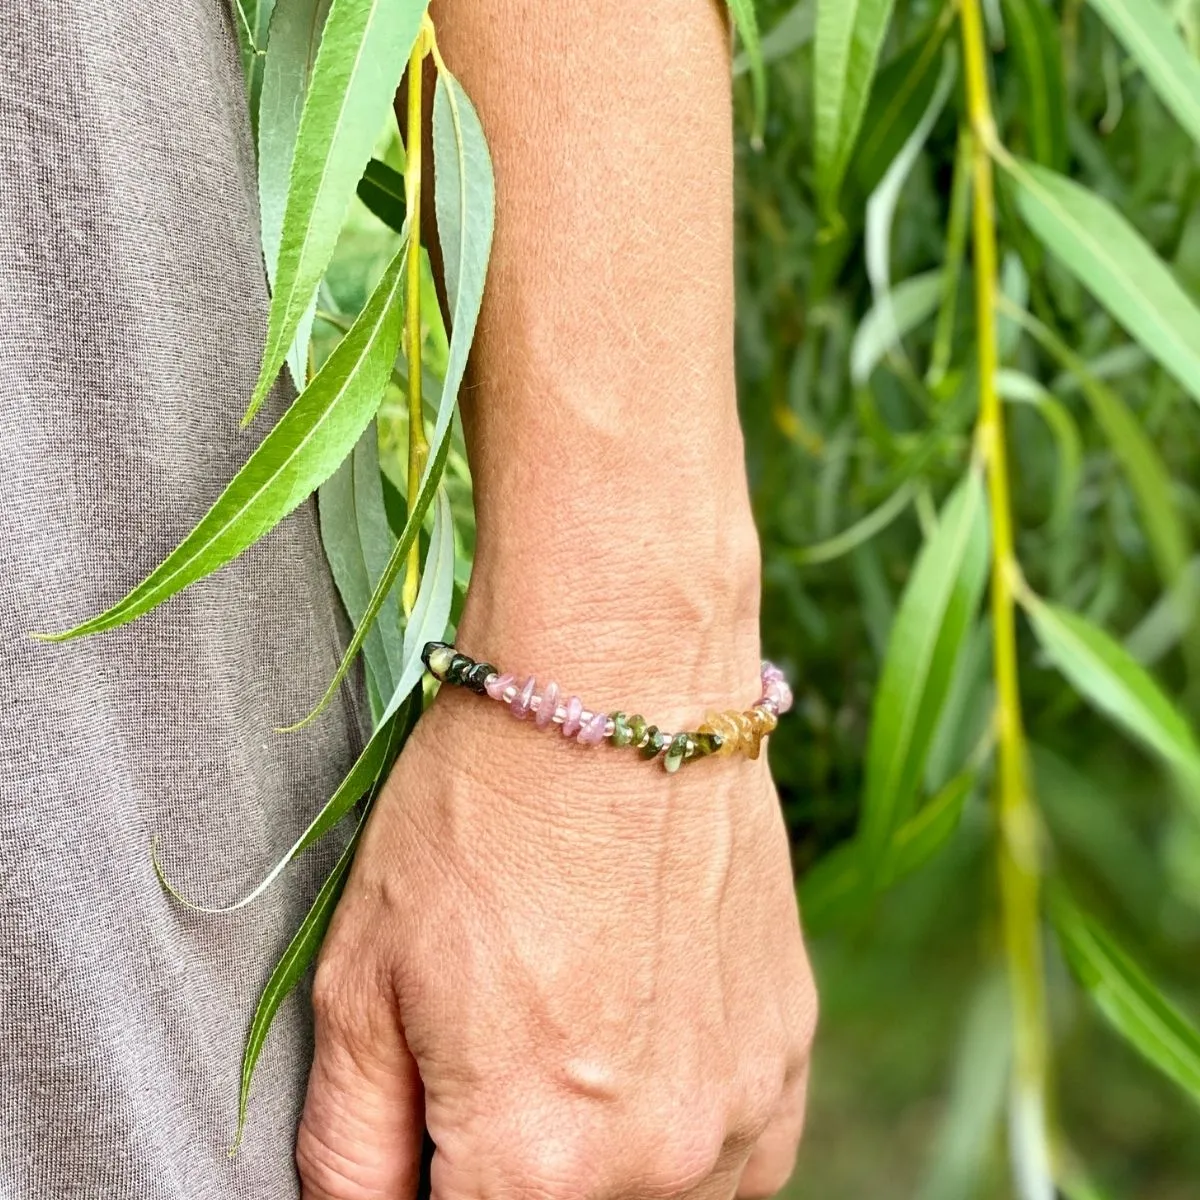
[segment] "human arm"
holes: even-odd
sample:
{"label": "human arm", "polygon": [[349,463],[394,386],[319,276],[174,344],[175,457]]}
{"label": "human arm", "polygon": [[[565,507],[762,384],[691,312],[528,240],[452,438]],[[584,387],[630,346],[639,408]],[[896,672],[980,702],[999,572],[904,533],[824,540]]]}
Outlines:
{"label": "human arm", "polygon": [[[723,759],[690,766],[675,776],[606,748],[589,751],[510,721],[497,705],[445,688],[404,751],[370,826],[323,954],[315,991],[318,1048],[298,1150],[307,1200],[411,1196],[423,1125],[436,1140],[435,1195],[452,1200],[504,1192],[717,1196],[765,1194],[783,1182],[799,1133],[815,1004],[796,915],[784,830],[764,760]],[[619,0],[581,8],[517,0],[446,0],[434,10],[442,52],[478,105],[497,169],[497,226],[489,283],[462,408],[476,492],[478,549],[458,642],[469,652],[680,729],[710,708],[745,708],[758,694],[758,550],[749,509],[733,383],[732,167],[726,22],[712,0]]]}

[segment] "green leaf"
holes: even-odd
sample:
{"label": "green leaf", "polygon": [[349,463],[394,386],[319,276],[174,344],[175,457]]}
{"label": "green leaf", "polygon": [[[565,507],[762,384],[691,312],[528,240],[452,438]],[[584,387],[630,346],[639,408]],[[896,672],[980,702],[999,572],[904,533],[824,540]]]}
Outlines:
{"label": "green leaf", "polygon": [[148,577],[108,611],[68,631],[40,637],[48,641],[61,641],[125,625],[234,559],[264,535],[330,477],[353,448],[380,404],[398,349],[401,331],[400,311],[404,253],[395,256],[357,319],[308,387],[285,414],[188,537]]}
{"label": "green leaf", "polygon": [[838,196],[862,123],[882,44],[890,22],[894,0],[818,0],[814,56],[816,189],[823,213],[830,217],[836,210]]}
{"label": "green leaf", "polygon": [[[269,282],[274,287],[293,157],[300,120],[330,0],[280,0],[271,13],[269,41],[262,62],[262,76],[258,126],[258,175],[262,248]],[[307,354],[315,305],[303,314],[287,358],[297,391],[304,388],[307,376]]]}
{"label": "green leaf", "polygon": [[1051,914],[1060,945],[1072,970],[1112,1028],[1148,1062],[1190,1094],[1193,1100],[1200,1101],[1200,1031],[1164,995],[1096,920],[1078,908],[1061,890],[1057,890],[1052,899]]}
{"label": "green leaf", "polygon": [[937,86],[918,122],[868,201],[865,220],[865,261],[876,304],[883,315],[885,325],[897,323],[891,311],[891,248],[893,223],[901,192],[948,100],[956,78],[958,68],[956,52],[948,47],[943,53]]}
{"label": "green leaf", "polygon": [[[378,460],[378,433],[374,422],[366,430],[352,454],[317,494],[322,541],[340,596],[353,625],[359,625],[394,544],[387,517]],[[373,715],[377,719],[393,693],[400,656],[400,620],[398,603],[393,591],[384,602],[381,619],[367,634],[363,650]]]}
{"label": "green leaf", "polygon": [[827,540],[792,551],[787,555],[791,560],[802,565],[813,565],[835,560],[859,547],[891,524],[912,502],[917,490],[917,484],[910,479],[904,483],[876,508],[842,532]]}
{"label": "green leaf", "polygon": [[981,474],[973,468],[945,505],[936,533],[922,548],[899,605],[874,703],[867,753],[864,803],[860,835],[869,858],[880,859],[899,827],[909,818],[962,645],[975,616],[987,577],[989,544],[986,499]]}
{"label": "green leaf", "polygon": [[296,730],[310,723],[327,706],[363,645],[365,637],[396,580],[441,482],[450,448],[450,427],[480,311],[494,228],[495,190],[490,157],[476,111],[451,73],[439,61],[433,120],[436,214],[451,321],[451,335],[429,459],[416,502],[333,680],[311,714],[290,729]]}
{"label": "green leaf", "polygon": [[936,270],[903,281],[895,286],[888,295],[877,301],[864,317],[855,333],[850,352],[850,370],[852,382],[858,387],[865,384],[879,363],[901,345],[901,339],[919,326],[937,311],[942,293],[942,271]]}
{"label": "green leaf", "polygon": [[435,165],[435,208],[450,314],[451,335],[437,421],[431,445],[437,447],[446,435],[460,389],[481,306],[494,229],[495,189],[491,160],[477,113],[455,78],[439,64],[433,116],[433,142]]}
{"label": "green leaf", "polygon": [[1027,126],[1030,152],[1035,160],[1045,166],[1062,172],[1066,166],[1068,153],[1066,115],[1070,111],[1064,81],[1062,45],[1057,20],[1044,0],[1003,0],[1002,9],[1008,44],[1013,54],[1023,102],[1019,111]]}
{"label": "green leaf", "polygon": [[1024,218],[1046,247],[1189,392],[1200,402],[1200,312],[1168,269],[1139,234],[1108,202],[1072,181],[1034,163],[1013,161],[1009,166],[1017,186],[1017,200]]}
{"label": "green leaf", "polygon": [[1200,144],[1200,67],[1177,32],[1167,12],[1157,0],[1089,0],[1089,2],[1136,61],[1153,89],[1194,141]]}
{"label": "green leaf", "polygon": [[1010,1083],[1013,1045],[1012,1022],[1008,981],[999,970],[983,976],[970,1003],[966,1022],[952,1055],[953,1077],[940,1130],[929,1151],[929,1166],[915,1200],[964,1200],[977,1194],[977,1186],[995,1149],[997,1128]]}
{"label": "green leaf", "polygon": [[237,23],[238,39],[243,51],[243,64],[246,80],[248,104],[252,134],[257,141],[265,56],[264,49],[267,45],[269,24],[273,14],[274,0],[259,0],[240,9]]}
{"label": "green leaf", "polygon": [[[811,42],[815,31],[815,0],[798,0],[761,39],[760,46],[761,60],[766,64],[782,59]],[[733,74],[739,77],[752,69],[753,62],[749,53],[744,48],[734,57]]]}
{"label": "green leaf", "polygon": [[310,713],[294,725],[284,728],[279,732],[294,732],[310,724],[324,709],[334,696],[363,646],[375,620],[386,604],[406,563],[409,550],[418,536],[426,514],[440,488],[450,447],[450,438],[444,437],[431,460],[415,504],[409,513],[403,532],[397,540],[334,676],[323,695]]}
{"label": "green leaf", "polygon": [[455,559],[453,516],[447,492],[442,488],[438,493],[429,547],[415,604],[405,632],[404,657],[397,688],[384,715],[385,720],[389,719],[424,674],[423,649],[429,642],[443,638],[449,622],[454,593]]}
{"label": "green leaf", "polygon": [[926,28],[908,47],[880,70],[871,93],[862,128],[861,138],[852,160],[852,178],[864,195],[874,192],[929,108],[944,67],[944,59],[941,50],[951,23],[941,15],[932,28]]}
{"label": "green leaf", "polygon": [[1069,377],[1081,390],[1116,459],[1120,462],[1134,495],[1155,564],[1162,580],[1169,586],[1177,585],[1191,555],[1191,540],[1181,512],[1174,499],[1172,482],[1166,466],[1140,420],[1131,412],[1121,396],[1099,380],[1085,362],[1045,325],[1018,309],[1008,309],[1009,316],[1024,328],[1070,373]]}
{"label": "green leaf", "polygon": [[[261,897],[294,860],[334,829],[337,825],[364,796],[373,804],[413,724],[408,711],[401,706],[393,716],[381,723],[347,775],[298,840],[250,893],[230,905],[214,907],[200,905],[183,896],[166,878],[157,855],[157,842],[152,855],[152,862],[160,883],[171,896],[189,910],[212,915],[228,914],[248,906]],[[418,703],[411,690],[403,697],[406,702]]]}
{"label": "green leaf", "polygon": [[1037,637],[1048,658],[1085,700],[1117,723],[1182,774],[1192,803],[1200,802],[1200,751],[1189,725],[1151,676],[1115,639],[1080,616],[1045,602],[1026,590],[1021,597]]}
{"label": "green leaf", "polygon": [[376,158],[371,158],[357,187],[357,196],[375,216],[397,233],[405,233],[406,200],[404,178],[398,171]]}
{"label": "green leaf", "polygon": [[1070,410],[1035,379],[1016,371],[1002,370],[996,373],[996,389],[1007,402],[1029,405],[1034,408],[1044,420],[1056,443],[1058,457],[1055,496],[1049,522],[1050,529],[1061,536],[1070,521],[1081,479],[1083,454],[1081,433]]}
{"label": "green leaf", "polygon": [[753,138],[756,143],[761,143],[765,119],[767,99],[767,84],[765,68],[756,15],[755,0],[727,0],[736,29],[749,65],[754,91],[754,113]]}
{"label": "green leaf", "polygon": [[896,832],[880,865],[873,868],[869,855],[857,839],[843,844],[816,864],[803,880],[799,895],[807,929],[812,933],[828,927],[865,908],[872,897],[919,870],[942,850],[959,826],[965,805],[974,788],[976,779],[974,771],[965,771],[956,776]]}
{"label": "green leaf", "polygon": [[249,422],[265,399],[315,297],[321,279],[329,263],[356,188],[391,105],[427,6],[427,0],[333,0],[325,25],[296,134],[275,283],[262,366],[245,419]]}
{"label": "green leaf", "polygon": [[252,1078],[268,1032],[281,1004],[316,958],[344,885],[370,811],[369,806],[361,817],[355,833],[319,892],[297,932],[270,976],[254,1013],[243,1057],[240,1081],[237,1128],[233,1152],[239,1148],[245,1131]]}

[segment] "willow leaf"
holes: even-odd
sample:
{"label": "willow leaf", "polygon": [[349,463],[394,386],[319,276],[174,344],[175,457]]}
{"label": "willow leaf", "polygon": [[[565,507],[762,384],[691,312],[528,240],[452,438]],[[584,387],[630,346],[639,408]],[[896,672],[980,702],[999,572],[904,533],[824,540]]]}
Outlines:
{"label": "willow leaf", "polygon": [[823,210],[827,216],[836,210],[838,194],[861,128],[882,44],[890,22],[894,0],[818,0],[814,55],[816,191]]}
{"label": "willow leaf", "polygon": [[445,438],[458,398],[482,302],[494,228],[495,188],[491,160],[477,113],[455,78],[439,64],[433,116],[433,142],[435,165],[435,211],[450,312],[451,335],[439,409],[432,444],[435,448]]}
{"label": "willow leaf", "polygon": [[[372,804],[397,757],[411,723],[407,712],[401,708],[377,729],[345,778],[297,841],[251,892],[233,904],[217,907],[199,905],[185,897],[167,880],[156,853],[153,857],[153,865],[160,882],[172,897],[190,910],[212,915],[228,914],[248,906],[261,897],[293,861],[336,827],[336,826],[364,796]],[[413,701],[411,691],[405,695],[405,700]]]}
{"label": "willow leaf", "polygon": [[832,561],[841,557],[867,542],[892,523],[912,502],[917,491],[916,481],[908,480],[893,492],[888,498],[858,521],[830,539],[794,550],[789,555],[792,561],[802,565],[812,565]]}
{"label": "willow leaf", "polygon": [[399,345],[401,330],[399,310],[403,279],[403,251],[395,256],[359,316],[310,384],[272,430],[201,521],[175,551],[139,585],[109,610],[66,632],[43,636],[43,640],[60,641],[113,628],[130,622],[193,583],[227,564],[269,531],[334,473],[363,433],[381,401]]}
{"label": "willow leaf", "polygon": [[377,218],[396,232],[403,234],[405,230],[406,203],[404,178],[399,172],[379,159],[371,158],[357,186],[357,196]]}
{"label": "willow leaf", "polygon": [[1106,200],[1059,174],[1027,161],[1009,164],[1017,187],[1018,204],[1026,221],[1051,253],[1090,290],[1128,332],[1200,402],[1200,311],[1146,241]]}
{"label": "willow leaf", "polygon": [[247,1117],[251,1082],[268,1032],[281,1004],[315,959],[329,926],[337,902],[344,887],[355,852],[370,811],[369,805],[361,817],[355,833],[319,892],[297,932],[270,976],[255,1010],[243,1056],[239,1093],[237,1130],[233,1150],[237,1150],[243,1138]]}
{"label": "willow leaf", "polygon": [[[317,494],[323,546],[337,587],[352,625],[361,621],[394,542],[387,519],[378,462],[377,431],[375,424],[370,424],[351,455]],[[364,658],[373,715],[377,721],[394,689],[399,655],[399,609],[394,593],[385,600],[383,618],[366,634]]]}
{"label": "willow leaf", "polygon": [[1084,618],[1026,592],[1022,598],[1040,645],[1050,660],[1082,697],[1181,773],[1191,803],[1200,802],[1200,749],[1188,724],[1153,678],[1116,640]]}
{"label": "willow leaf", "polygon": [[1065,170],[1068,154],[1066,115],[1070,110],[1064,81],[1063,52],[1057,20],[1045,0],[1003,0],[1002,10],[1008,43],[1014,56],[1016,69],[1022,84],[1023,111],[1031,155],[1039,163],[1059,171]]}
{"label": "willow leaf", "polygon": [[[247,95],[252,134],[257,139],[258,134],[265,55],[264,49],[268,43],[269,23],[273,16],[274,0],[259,0],[253,6],[253,16],[243,24],[242,20],[238,21],[239,40],[243,50],[243,65],[246,78]],[[248,17],[248,13],[242,12],[239,16]]]}
{"label": "willow leaf", "polygon": [[908,47],[881,69],[872,89],[863,122],[860,140],[852,157],[851,174],[859,189],[868,196],[874,191],[927,112],[941,76],[944,62],[942,48],[951,25],[943,13],[931,27],[924,28]]}
{"label": "willow leaf", "polygon": [[348,671],[397,576],[439,486],[449,451],[449,433],[480,311],[494,229],[495,189],[491,160],[476,111],[454,77],[439,60],[433,119],[436,215],[451,322],[451,335],[428,463],[415,504],[385,570],[332,682],[314,710],[291,730],[306,726],[326,707]]}
{"label": "willow leaf", "polygon": [[[258,176],[262,248],[269,282],[274,289],[293,156],[300,119],[330,0],[280,0],[271,13],[269,40],[262,62],[262,79],[258,129]],[[306,381],[307,353],[316,300],[303,315],[286,359],[297,390],[303,390]]]}
{"label": "willow leaf", "polygon": [[416,687],[424,672],[423,649],[430,641],[441,640],[449,623],[454,591],[455,557],[453,515],[445,489],[439,489],[429,547],[415,604],[405,632],[404,657],[396,690],[384,714],[384,720],[388,719],[411,690]]}
{"label": "willow leaf", "polygon": [[[373,425],[360,441],[353,455],[354,490],[356,499],[355,512],[359,539],[372,593],[382,577],[396,540],[390,526],[383,489],[383,476],[380,463],[377,431]],[[393,592],[385,599],[378,622],[393,680],[398,677],[401,658],[400,613],[398,597]]]}
{"label": "willow leaf", "polygon": [[1089,0],[1090,4],[1132,56],[1161,100],[1196,142],[1200,144],[1200,67],[1179,35],[1165,9],[1155,0]]}
{"label": "willow leaf", "polygon": [[[1174,499],[1172,481],[1166,465],[1144,427],[1119,394],[1100,380],[1091,367],[1043,323],[1019,309],[1011,308],[1005,311],[1069,372],[1066,378],[1081,390],[1116,459],[1120,463],[1131,488],[1157,570],[1164,583],[1172,587],[1178,583],[1191,556],[1191,539],[1181,511]],[[1055,387],[1066,390],[1066,380]]]}
{"label": "willow leaf", "polygon": [[965,805],[975,786],[974,771],[964,771],[952,779],[912,817],[898,828],[881,863],[873,867],[869,856],[857,839],[844,844],[822,859],[806,876],[798,891],[807,927],[811,933],[830,926],[851,913],[860,911],[874,895],[913,874],[937,855],[958,828]]}
{"label": "willow leaf", "polygon": [[1079,428],[1069,409],[1052,395],[1040,382],[1018,371],[1002,370],[996,373],[996,385],[999,393],[1007,402],[1028,405],[1039,413],[1056,442],[1058,461],[1054,502],[1049,521],[1050,528],[1061,535],[1069,523],[1082,475],[1083,445]]}
{"label": "willow leaf", "polygon": [[900,282],[885,296],[879,298],[863,318],[855,333],[850,352],[850,370],[852,382],[857,386],[864,385],[880,362],[901,345],[901,339],[937,312],[942,297],[943,277],[939,269]]}
{"label": "willow leaf", "polygon": [[281,732],[294,732],[311,723],[324,709],[336,693],[362,648],[374,622],[393,590],[407,559],[408,552],[418,536],[426,514],[440,488],[450,447],[450,440],[447,436],[442,441],[430,463],[415,504],[409,514],[403,531],[395,545],[334,676],[324,694],[310,713],[295,725],[284,728]]}
{"label": "willow leaf", "polygon": [[297,129],[262,366],[245,419],[251,419],[267,395],[287,355],[329,263],[352,198],[391,105],[427,5],[427,0],[332,0]]}
{"label": "willow leaf", "polygon": [[[762,35],[760,45],[761,58],[765,65],[787,56],[811,42],[815,31],[815,0],[799,0],[776,23],[770,30]],[[742,50],[734,57],[733,75],[740,76],[751,70],[754,63],[744,45]]]}
{"label": "willow leaf", "polygon": [[898,324],[894,309],[891,287],[891,261],[892,231],[896,209],[904,185],[948,100],[957,75],[957,59],[953,48],[947,48],[943,53],[940,73],[936,89],[920,119],[890,165],[867,203],[865,223],[865,257],[868,276],[874,293],[876,309],[882,318],[885,330]]}
{"label": "willow leaf", "polygon": [[1074,974],[1113,1029],[1148,1062],[1190,1094],[1193,1100],[1200,1101],[1200,1030],[1163,996],[1160,990],[1096,920],[1083,912],[1060,889],[1054,896],[1051,912],[1059,942]]}
{"label": "willow leaf", "polygon": [[945,506],[935,534],[922,548],[899,606],[875,699],[867,751],[865,789],[860,834],[869,857],[878,861],[899,827],[909,817],[963,643],[979,604],[987,576],[989,538],[984,487],[980,473],[973,468]]}
{"label": "willow leaf", "polygon": [[754,113],[753,136],[756,142],[761,142],[765,120],[767,97],[767,80],[754,0],[727,0],[728,5],[751,73],[754,95]]}

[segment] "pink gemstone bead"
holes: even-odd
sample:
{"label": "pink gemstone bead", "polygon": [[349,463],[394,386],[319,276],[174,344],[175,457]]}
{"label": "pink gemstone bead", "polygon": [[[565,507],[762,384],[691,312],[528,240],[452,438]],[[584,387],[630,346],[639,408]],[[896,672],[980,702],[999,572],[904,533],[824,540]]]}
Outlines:
{"label": "pink gemstone bead", "polygon": [[557,682],[551,681],[546,686],[542,693],[536,713],[535,722],[538,728],[544,728],[552,722],[557,705],[560,690]]}
{"label": "pink gemstone bead", "polygon": [[785,679],[784,673],[779,667],[768,661],[763,661],[762,666],[761,677],[764,683],[775,681],[783,682]]}
{"label": "pink gemstone bead", "polygon": [[598,745],[604,740],[608,718],[606,714],[597,713],[580,731],[576,740],[582,745]]}
{"label": "pink gemstone bead", "polygon": [[580,697],[572,696],[566,704],[566,713],[562,728],[563,735],[567,737],[573,737],[580,730],[580,716],[583,710],[583,703]]}
{"label": "pink gemstone bead", "polygon": [[526,681],[521,690],[512,700],[510,704],[510,712],[515,719],[524,720],[530,711],[532,698],[536,687],[536,679],[531,676]]}
{"label": "pink gemstone bead", "polygon": [[793,702],[793,697],[790,687],[785,681],[778,680],[767,683],[764,693],[764,698],[772,703],[779,713],[785,713],[790,710]]}
{"label": "pink gemstone bead", "polygon": [[503,701],[505,690],[515,682],[515,677],[510,674],[503,674],[495,677],[485,685],[488,694],[493,700]]}

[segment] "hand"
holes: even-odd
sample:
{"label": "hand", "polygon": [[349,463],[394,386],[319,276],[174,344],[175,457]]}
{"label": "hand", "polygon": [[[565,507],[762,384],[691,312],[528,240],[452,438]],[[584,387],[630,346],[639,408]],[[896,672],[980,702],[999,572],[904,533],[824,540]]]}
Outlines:
{"label": "hand", "polygon": [[423,1126],[434,1138],[433,1194],[439,1200],[512,1197],[765,1197],[780,1189],[791,1171],[801,1130],[816,1001],[796,910],[785,831],[765,760],[711,759],[668,776],[659,767],[607,746],[589,751],[512,721],[497,704],[445,687],[402,755],[371,822],[321,957],[314,990],[317,1048],[297,1150],[305,1200],[407,1200],[415,1191]]}

